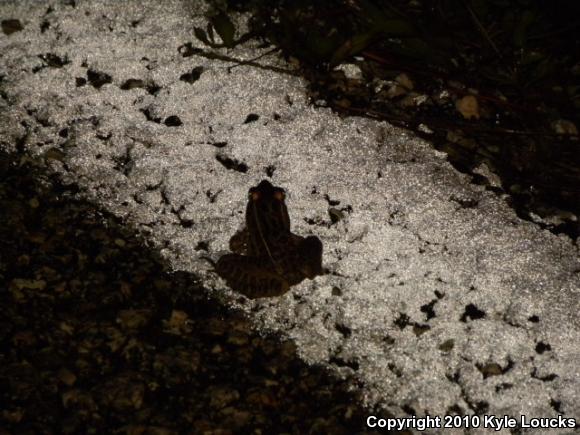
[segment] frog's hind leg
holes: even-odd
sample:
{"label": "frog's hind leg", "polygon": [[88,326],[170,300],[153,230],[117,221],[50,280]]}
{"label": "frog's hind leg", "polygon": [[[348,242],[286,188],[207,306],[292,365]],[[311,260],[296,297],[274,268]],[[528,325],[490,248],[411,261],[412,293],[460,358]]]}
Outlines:
{"label": "frog's hind leg", "polygon": [[221,256],[215,264],[215,270],[217,274],[229,283],[230,280],[234,280],[239,278],[240,270],[243,263],[242,258],[243,260],[244,256],[237,254],[226,254]]}
{"label": "frog's hind leg", "polygon": [[310,236],[298,241],[296,246],[297,264],[298,268],[307,278],[312,279],[318,275],[322,275],[322,259],[323,247],[319,238],[314,236]]}
{"label": "frog's hind leg", "polygon": [[243,294],[249,298],[269,297],[282,295],[288,291],[289,285],[286,280],[276,273],[269,270],[263,266],[268,263],[265,259],[234,254],[226,254],[219,259],[216,265],[216,271],[220,277],[224,279],[231,288]]}

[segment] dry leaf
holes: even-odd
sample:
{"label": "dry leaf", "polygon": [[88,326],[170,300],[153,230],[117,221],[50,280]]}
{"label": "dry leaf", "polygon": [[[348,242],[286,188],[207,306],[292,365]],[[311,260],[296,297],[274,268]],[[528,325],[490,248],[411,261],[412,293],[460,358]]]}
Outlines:
{"label": "dry leaf", "polygon": [[480,118],[479,107],[478,101],[476,97],[472,95],[468,95],[456,101],[456,108],[462,115],[465,119],[469,119],[473,118],[478,119]]}

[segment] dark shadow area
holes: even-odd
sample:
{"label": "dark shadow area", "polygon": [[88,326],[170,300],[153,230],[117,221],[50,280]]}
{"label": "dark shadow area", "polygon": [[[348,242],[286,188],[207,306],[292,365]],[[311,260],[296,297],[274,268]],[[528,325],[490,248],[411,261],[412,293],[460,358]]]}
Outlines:
{"label": "dark shadow area", "polygon": [[167,272],[162,261],[119,220],[76,198],[75,192],[32,163],[21,164],[0,153],[0,218],[0,302],[3,310],[0,325],[0,426],[10,433],[27,434],[60,433],[127,433],[134,434],[211,433],[309,433],[349,434],[363,432],[366,415],[353,393],[348,391],[347,382],[333,377],[321,368],[307,366],[297,358],[293,344],[255,333],[246,317],[227,310],[211,299],[193,274]]}

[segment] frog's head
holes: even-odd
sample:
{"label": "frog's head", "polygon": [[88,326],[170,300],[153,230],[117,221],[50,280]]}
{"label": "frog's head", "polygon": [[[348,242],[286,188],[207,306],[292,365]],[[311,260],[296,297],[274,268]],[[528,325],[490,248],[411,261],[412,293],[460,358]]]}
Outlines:
{"label": "frog's head", "polygon": [[[268,180],[262,180],[258,185],[249,189],[248,196],[248,203],[246,211],[246,220],[250,236],[259,245],[274,243],[278,239],[280,235],[286,235],[290,230],[290,223],[287,208],[285,202],[286,194],[284,189],[273,186]],[[267,248],[262,245],[262,249]]]}
{"label": "frog's head", "polygon": [[284,202],[285,198],[285,193],[284,189],[278,187],[274,187],[268,180],[262,180],[258,185],[250,188],[248,193],[249,197],[249,200],[254,202],[259,201],[279,201]]}

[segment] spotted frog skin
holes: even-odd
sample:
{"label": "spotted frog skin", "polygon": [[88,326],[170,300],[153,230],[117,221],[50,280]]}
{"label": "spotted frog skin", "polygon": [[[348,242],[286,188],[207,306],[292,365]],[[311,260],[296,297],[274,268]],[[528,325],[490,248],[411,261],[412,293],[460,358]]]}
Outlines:
{"label": "spotted frog skin", "polygon": [[223,255],[216,264],[216,271],[227,283],[231,288],[251,298],[279,296],[287,292],[290,286],[297,284],[306,278],[312,279],[322,273],[322,243],[316,236],[310,236],[305,238],[291,233],[289,216],[285,202],[285,192],[282,188],[274,187],[268,180],[263,180],[257,186],[250,188],[246,210],[246,227],[230,238],[230,249],[234,253]]}

